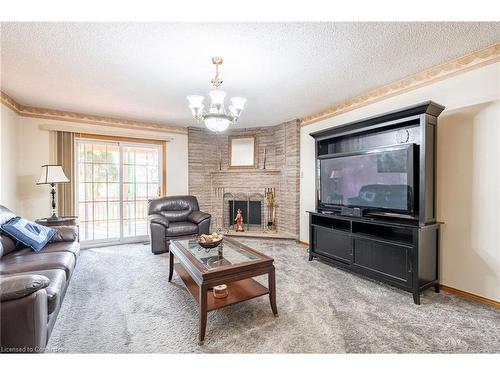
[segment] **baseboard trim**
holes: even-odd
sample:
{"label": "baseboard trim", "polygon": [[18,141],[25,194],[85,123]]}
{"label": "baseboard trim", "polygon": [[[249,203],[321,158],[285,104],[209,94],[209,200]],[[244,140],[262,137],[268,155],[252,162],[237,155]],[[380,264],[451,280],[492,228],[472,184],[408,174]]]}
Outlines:
{"label": "baseboard trim", "polygon": [[301,240],[298,241],[298,242],[308,248],[309,247],[309,243]]}
{"label": "baseboard trim", "polygon": [[455,288],[440,284],[440,289],[449,293],[485,304],[498,308],[500,308],[500,302],[484,297]]}

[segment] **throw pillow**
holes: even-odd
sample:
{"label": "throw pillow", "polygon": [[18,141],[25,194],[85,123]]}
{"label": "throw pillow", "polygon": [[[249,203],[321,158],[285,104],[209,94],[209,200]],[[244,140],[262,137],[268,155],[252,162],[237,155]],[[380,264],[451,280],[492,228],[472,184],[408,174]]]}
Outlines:
{"label": "throw pillow", "polygon": [[40,251],[50,240],[54,236],[56,232],[53,228],[46,227],[27,220],[20,217],[15,217],[0,226],[1,231],[26,246],[30,247],[36,251]]}

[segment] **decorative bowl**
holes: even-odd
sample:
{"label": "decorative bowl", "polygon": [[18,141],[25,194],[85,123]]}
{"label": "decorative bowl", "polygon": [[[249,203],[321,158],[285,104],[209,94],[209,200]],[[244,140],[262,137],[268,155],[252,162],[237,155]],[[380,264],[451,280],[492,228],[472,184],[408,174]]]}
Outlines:
{"label": "decorative bowl", "polygon": [[211,249],[216,247],[220,245],[223,241],[223,237],[219,234],[219,239],[215,240],[214,240],[207,235],[203,235],[198,238],[198,244],[202,247],[207,249]]}

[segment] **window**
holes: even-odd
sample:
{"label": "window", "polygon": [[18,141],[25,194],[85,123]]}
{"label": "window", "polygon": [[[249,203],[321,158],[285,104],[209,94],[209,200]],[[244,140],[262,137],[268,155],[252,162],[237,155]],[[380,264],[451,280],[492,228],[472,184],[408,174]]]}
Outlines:
{"label": "window", "polygon": [[80,221],[80,237],[82,241],[105,242],[127,242],[137,240],[145,240],[149,234],[149,227],[147,223],[147,207],[148,201],[161,195],[164,177],[163,166],[165,153],[164,145],[156,143],[144,143],[82,138],[78,138],[76,142],[76,161],[77,181],[76,185],[77,209]]}

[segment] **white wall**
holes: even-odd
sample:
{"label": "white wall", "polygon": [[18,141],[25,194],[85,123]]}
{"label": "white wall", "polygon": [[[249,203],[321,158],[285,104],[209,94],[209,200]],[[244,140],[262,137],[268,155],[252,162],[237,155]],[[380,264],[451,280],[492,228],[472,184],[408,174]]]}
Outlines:
{"label": "white wall", "polygon": [[36,185],[36,181],[40,178],[41,165],[50,163],[51,161],[50,132],[39,129],[37,119],[18,117],[18,122],[16,134],[15,150],[17,163],[14,177],[16,193],[16,205],[15,212],[20,215],[32,220],[37,218],[49,216],[50,212],[50,187],[47,185]]}
{"label": "white wall", "polygon": [[445,222],[441,230],[440,283],[495,300],[500,302],[500,242],[495,238],[500,226],[495,214],[500,212],[500,181],[499,177],[500,145],[500,63],[495,63],[349,112],[302,127],[301,137],[300,226],[300,240],[309,242],[309,234],[307,210],[315,210],[314,139],[308,135],[312,132],[343,124],[428,100],[432,100],[447,107],[438,120],[438,168],[437,172],[438,186],[438,220]]}
{"label": "white wall", "polygon": [[15,196],[16,196],[15,181],[13,181],[17,165],[17,159],[15,151],[18,121],[18,117],[16,113],[2,104],[0,108],[1,115],[0,120],[0,204],[10,207],[16,208],[17,206]]}
{"label": "white wall", "polygon": [[167,195],[183,195],[188,194],[188,138],[187,134],[171,134],[172,140],[167,145],[167,154],[166,158],[167,168]]}
{"label": "white wall", "polygon": [[[0,182],[0,203],[10,208],[20,215],[30,219],[48,216],[50,212],[49,186],[35,184],[39,177],[41,165],[53,162],[52,156],[54,149],[49,131],[40,129],[40,125],[67,124],[71,125],[72,122],[23,117],[18,115],[2,104],[1,106],[2,120],[0,127],[0,158],[1,165]],[[167,144],[166,158],[167,162],[167,195],[188,194],[188,149],[187,134],[178,134],[172,133],[168,135],[170,140]]]}
{"label": "white wall", "polygon": [[444,222],[441,228],[441,280],[442,284],[500,301],[500,241],[498,241],[500,202],[500,169],[498,165],[500,158],[500,100],[492,102],[480,104],[451,111],[439,121],[438,132],[438,214],[439,220]]}

